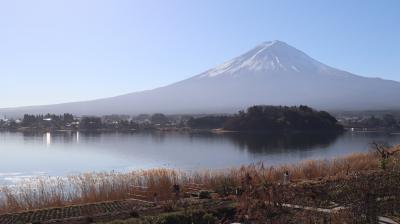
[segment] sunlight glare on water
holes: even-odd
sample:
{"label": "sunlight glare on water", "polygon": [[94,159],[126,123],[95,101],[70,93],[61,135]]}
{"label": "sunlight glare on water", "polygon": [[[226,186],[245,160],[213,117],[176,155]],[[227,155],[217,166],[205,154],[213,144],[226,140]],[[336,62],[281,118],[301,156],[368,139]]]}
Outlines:
{"label": "sunlight glare on water", "polygon": [[51,134],[52,133],[48,132],[44,134],[44,140],[46,144],[46,146],[50,147],[49,146],[51,145]]}

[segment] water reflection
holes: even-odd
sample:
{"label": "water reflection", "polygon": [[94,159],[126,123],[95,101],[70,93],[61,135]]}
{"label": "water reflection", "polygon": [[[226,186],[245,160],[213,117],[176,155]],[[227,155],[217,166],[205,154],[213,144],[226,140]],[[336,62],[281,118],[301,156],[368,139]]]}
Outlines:
{"label": "water reflection", "polygon": [[[79,143],[80,141],[80,132],[67,131],[51,132],[40,132],[26,131],[28,132],[16,133],[12,133],[12,134],[17,136],[22,134],[24,142],[28,143],[32,143],[37,142],[37,140],[41,139],[44,145],[49,146],[54,144],[55,143],[60,144],[60,143],[64,144]],[[96,136],[100,136],[100,132],[99,134]]]}
{"label": "water reflection", "polygon": [[311,150],[315,148],[326,148],[330,145],[336,141],[336,139],[342,134],[332,133],[309,133],[287,134],[239,134],[231,133],[226,135],[237,147],[243,150],[247,150],[251,153],[256,154],[263,154],[268,153],[289,151],[296,150]]}
{"label": "water reflection", "polygon": [[80,134],[78,130],[75,134],[76,137],[75,138],[77,143],[79,143],[79,138]]}
{"label": "water reflection", "polygon": [[[0,132],[0,151],[1,155],[0,166],[0,173],[10,174],[19,173],[26,175],[30,173],[45,173],[51,175],[67,175],[71,173],[97,171],[123,171],[131,169],[145,169],[157,167],[163,167],[179,169],[220,169],[239,166],[245,164],[256,163],[261,161],[269,165],[292,163],[307,159],[322,159],[335,157],[350,153],[369,150],[369,143],[373,141],[385,141],[392,145],[400,143],[400,135],[391,135],[371,133],[346,133],[342,135],[310,134],[277,135],[267,134],[237,134],[229,133],[223,134],[201,133],[153,132],[127,133],[102,133],[72,132],[37,133],[28,132],[22,133]],[[7,178],[0,175],[0,180]],[[53,150],[46,150],[49,146]]]}
{"label": "water reflection", "polygon": [[[76,144],[81,148],[87,149],[95,146],[94,150],[108,150],[110,145],[113,149],[113,153],[117,152],[132,153],[132,149],[139,145],[143,145],[144,148],[155,145],[168,148],[173,147],[193,147],[197,148],[207,144],[215,146],[231,147],[233,149],[238,149],[255,155],[275,153],[283,153],[293,151],[329,148],[333,144],[339,139],[351,139],[354,133],[337,134],[331,133],[309,133],[287,134],[254,134],[232,133],[217,134],[209,133],[178,133],[154,132],[132,133],[113,133],[91,132],[56,132],[52,133],[48,132],[44,133],[27,132],[23,133],[24,142],[29,143],[36,143],[40,135],[42,137],[44,145],[54,147],[54,145],[61,146]],[[395,141],[400,138],[400,135],[356,134],[358,139],[353,141],[358,142],[362,139],[374,139],[389,140],[389,142]],[[365,143],[369,144],[372,140]]]}
{"label": "water reflection", "polygon": [[51,134],[52,133],[48,132],[44,134],[44,141],[46,145],[46,146],[50,146],[51,144]]}

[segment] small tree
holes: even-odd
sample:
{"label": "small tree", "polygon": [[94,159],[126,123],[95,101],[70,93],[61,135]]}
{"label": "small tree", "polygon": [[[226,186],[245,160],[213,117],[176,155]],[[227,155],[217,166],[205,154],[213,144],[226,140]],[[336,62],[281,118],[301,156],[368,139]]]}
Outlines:
{"label": "small tree", "polygon": [[380,162],[379,166],[385,171],[389,162],[389,158],[398,152],[400,152],[400,148],[398,148],[394,150],[390,150],[392,147],[387,144],[388,143],[383,143],[373,142],[372,144],[374,147],[377,153],[380,157]]}

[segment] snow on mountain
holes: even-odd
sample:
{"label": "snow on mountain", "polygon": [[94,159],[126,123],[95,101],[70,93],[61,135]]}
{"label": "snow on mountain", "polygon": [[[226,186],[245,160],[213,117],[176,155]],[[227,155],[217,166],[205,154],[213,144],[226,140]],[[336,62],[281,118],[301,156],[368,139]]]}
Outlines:
{"label": "snow on mountain", "polygon": [[334,68],[332,68],[317,61],[308,56],[304,53],[296,49],[281,41],[276,40],[262,43],[250,51],[238,57],[224,63],[200,75],[201,78],[219,76],[217,75],[238,74],[260,72],[264,73],[265,75],[279,73],[277,72],[286,73],[294,72],[297,73],[310,73],[323,72]]}
{"label": "snow on mountain", "polygon": [[[285,43],[280,41],[270,41],[262,44],[245,54],[239,57],[233,59],[215,68],[208,71],[200,77],[211,77],[223,74],[233,74],[241,70],[250,71],[260,71],[264,72],[271,71],[290,71],[300,72],[300,69],[309,70],[323,68],[323,65],[315,61],[311,60],[303,53],[292,48]],[[305,59],[307,62],[306,66],[301,62]],[[302,65],[301,69],[296,67],[297,64]]]}
{"label": "snow on mountain", "polygon": [[294,105],[305,104],[319,109],[334,110],[400,109],[400,83],[376,78],[367,78],[336,69],[322,63],[310,57],[303,52],[281,41],[268,41],[239,56],[203,73],[179,82],[152,90],[137,92],[116,97],[91,101],[53,105],[4,109],[0,109],[0,114],[9,115],[21,115],[25,113],[61,113],[68,112],[80,115],[131,114],[162,112],[167,113],[199,113],[232,112],[257,104],[286,105]]}

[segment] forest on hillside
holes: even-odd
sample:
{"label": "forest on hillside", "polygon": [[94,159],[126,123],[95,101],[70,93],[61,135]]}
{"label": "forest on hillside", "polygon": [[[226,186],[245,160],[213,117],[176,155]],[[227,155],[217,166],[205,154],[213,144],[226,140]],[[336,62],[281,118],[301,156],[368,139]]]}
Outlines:
{"label": "forest on hillside", "polygon": [[208,116],[197,118],[193,118],[188,121],[188,125],[192,128],[206,129],[209,128],[223,128],[224,130],[235,131],[298,131],[341,131],[343,128],[334,117],[327,112],[315,110],[307,106],[271,106],[257,105],[249,108],[245,111],[240,111],[236,114],[232,116]]}

